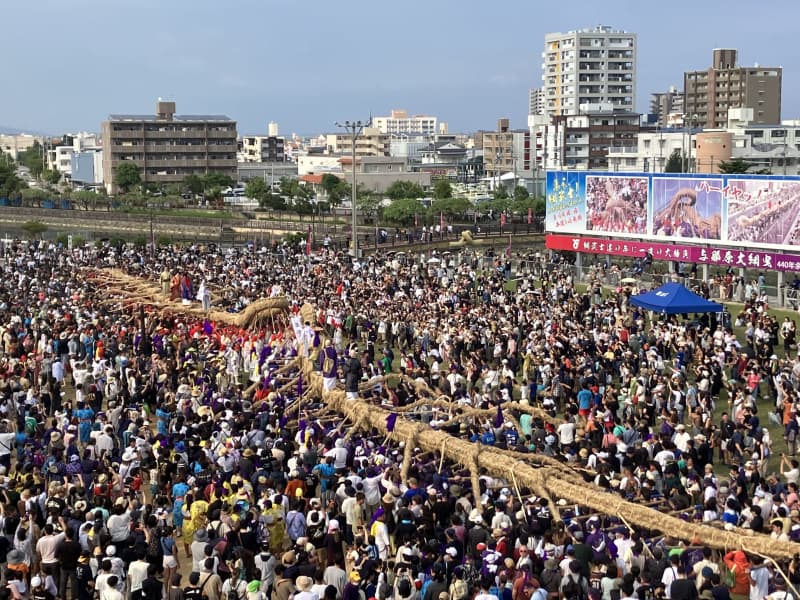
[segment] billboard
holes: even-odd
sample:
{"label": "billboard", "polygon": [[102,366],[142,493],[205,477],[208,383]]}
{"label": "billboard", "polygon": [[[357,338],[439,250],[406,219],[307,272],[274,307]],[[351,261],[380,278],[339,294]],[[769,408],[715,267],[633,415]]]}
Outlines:
{"label": "billboard", "polygon": [[609,173],[585,171],[550,171],[546,179],[546,231],[556,233],[574,233],[669,242],[681,240],[689,242],[750,248],[800,249],[800,177],[746,175]]}
{"label": "billboard", "polygon": [[726,267],[735,267],[795,272],[800,272],[800,255],[792,255],[763,251],[741,250],[725,247],[710,247],[621,239],[610,240],[578,235],[546,234],[546,248],[553,250],[642,258],[649,254],[656,260],[664,260],[695,263]]}

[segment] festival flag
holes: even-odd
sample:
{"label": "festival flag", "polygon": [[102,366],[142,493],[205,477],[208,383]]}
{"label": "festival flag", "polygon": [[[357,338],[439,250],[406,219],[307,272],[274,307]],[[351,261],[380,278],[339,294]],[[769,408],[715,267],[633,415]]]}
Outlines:
{"label": "festival flag", "polygon": [[440,210],[440,230],[443,231],[444,231],[445,225],[443,214],[442,210],[441,212]]}
{"label": "festival flag", "polygon": [[512,238],[511,234],[509,234],[508,247],[507,245],[506,254],[507,258],[511,258],[512,254]]}
{"label": "festival flag", "polygon": [[504,417],[501,404],[498,401],[497,412],[495,417],[494,424],[495,428],[501,428],[504,422]]}
{"label": "festival flag", "polygon": [[309,256],[311,255],[312,237],[312,231],[311,226],[308,226],[307,234],[306,249],[306,255]]}
{"label": "festival flag", "polygon": [[506,225],[506,216],[505,212],[502,212],[500,216],[500,223],[501,227]]}
{"label": "festival flag", "polygon": [[528,214],[527,221],[528,225],[532,224],[532,209],[530,206],[528,209]]}
{"label": "festival flag", "polygon": [[390,413],[386,418],[386,430],[390,433],[394,431],[397,419],[397,413]]}

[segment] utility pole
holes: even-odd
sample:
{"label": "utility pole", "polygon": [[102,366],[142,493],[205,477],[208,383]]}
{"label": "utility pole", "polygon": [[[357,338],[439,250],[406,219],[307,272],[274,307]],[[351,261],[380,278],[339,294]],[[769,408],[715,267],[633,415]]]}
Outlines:
{"label": "utility pole", "polygon": [[347,120],[342,123],[336,122],[336,126],[344,129],[350,134],[352,143],[352,205],[351,209],[352,219],[352,255],[353,259],[359,258],[357,232],[357,211],[356,207],[357,191],[356,158],[356,143],[358,138],[362,133],[364,128],[371,126],[371,117],[368,121],[362,122],[361,120],[355,121],[351,121]]}

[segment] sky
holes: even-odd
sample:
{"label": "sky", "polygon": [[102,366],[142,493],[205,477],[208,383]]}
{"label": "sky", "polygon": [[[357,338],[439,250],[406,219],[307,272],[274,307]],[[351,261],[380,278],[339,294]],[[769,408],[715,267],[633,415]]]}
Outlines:
{"label": "sky", "polygon": [[401,107],[415,114],[435,115],[455,133],[495,128],[498,117],[509,117],[513,127],[526,127],[529,88],[541,86],[541,67],[545,33],[608,25],[638,34],[637,110],[646,112],[650,93],[681,85],[683,71],[709,67],[713,47],[738,47],[741,65],[784,66],[782,118],[800,118],[800,57],[794,37],[800,4],[797,0],[768,0],[758,5],[749,0],[673,0],[656,4],[637,0],[576,0],[547,3],[540,0],[406,0],[130,0],[3,0],[4,65],[0,101],[0,126],[54,133],[100,130],[100,123],[111,113],[153,114],[158,97],[176,101],[179,114],[225,114],[238,121],[239,134],[265,134],[270,120],[278,123],[281,135],[307,135],[335,131],[335,121],[363,119]]}

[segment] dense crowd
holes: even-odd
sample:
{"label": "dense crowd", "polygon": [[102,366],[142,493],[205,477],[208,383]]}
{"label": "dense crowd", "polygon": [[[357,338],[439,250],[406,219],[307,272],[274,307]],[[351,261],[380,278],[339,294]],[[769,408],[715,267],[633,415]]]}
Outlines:
{"label": "dense crowd", "polygon": [[[452,422],[436,409],[419,409],[412,417],[479,444],[544,454],[585,475],[587,484],[692,521],[760,532],[779,540],[800,540],[796,406],[800,360],[777,357],[785,332],[754,298],[735,316],[745,335],[739,338],[712,317],[651,319],[628,303],[627,291],[577,291],[568,270],[541,263],[518,273],[513,287],[509,259],[466,252],[457,256],[376,256],[357,263],[323,248],[308,257],[289,248],[221,250],[192,247],[147,252],[133,248],[87,247],[69,250],[48,244],[17,243],[5,248],[0,285],[2,396],[0,432],[0,546],[5,598],[47,600],[184,600],[472,600],[542,600],[546,598],[797,598],[786,588],[800,584],[800,559],[773,563],[740,550],[714,553],[699,540],[679,541],[557,498],[557,507],[486,472],[480,473],[480,497],[473,495],[469,472],[430,453],[414,452],[408,478],[400,477],[404,447],[375,432],[355,431],[308,398],[290,420],[288,412],[303,396],[303,382],[288,365],[298,354],[311,356],[327,389],[342,388],[348,396],[392,410],[418,400],[421,383],[452,399],[453,407],[485,408],[487,417]],[[317,307],[314,318],[302,323],[279,315],[257,332],[221,322],[147,307],[143,298],[123,303],[97,272],[109,266],[160,285],[163,298],[234,313],[261,297],[288,296],[294,316],[306,301]],[[553,419],[537,418],[502,407],[510,399],[545,409]],[[772,457],[775,433],[785,438],[789,453]]]}

